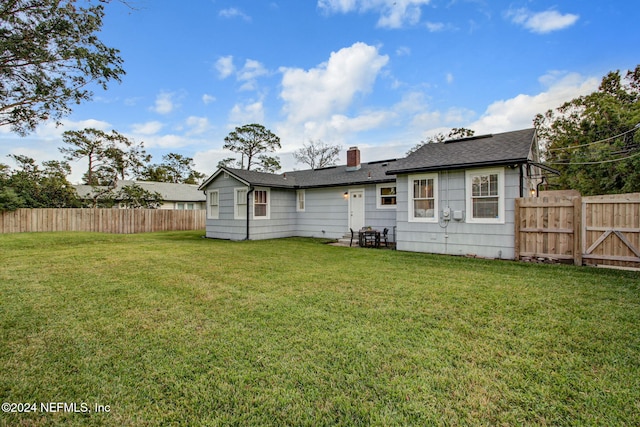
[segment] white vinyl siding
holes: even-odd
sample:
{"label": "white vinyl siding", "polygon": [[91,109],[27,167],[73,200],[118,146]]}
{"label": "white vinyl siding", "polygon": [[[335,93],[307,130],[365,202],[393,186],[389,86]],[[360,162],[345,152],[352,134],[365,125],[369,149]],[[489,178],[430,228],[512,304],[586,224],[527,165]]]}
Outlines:
{"label": "white vinyl siding", "polygon": [[437,222],[438,218],[438,174],[426,174],[422,175],[409,175],[409,206],[408,210],[410,222]]}

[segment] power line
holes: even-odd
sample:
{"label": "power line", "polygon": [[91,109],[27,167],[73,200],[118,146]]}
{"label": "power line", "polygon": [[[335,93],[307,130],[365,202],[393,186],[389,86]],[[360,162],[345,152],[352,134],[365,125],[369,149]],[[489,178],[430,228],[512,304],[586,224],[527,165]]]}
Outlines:
{"label": "power line", "polygon": [[633,127],[633,128],[622,133],[618,135],[607,138],[589,143],[578,145],[567,147],[561,147],[547,150],[550,152],[568,150],[588,146],[597,144],[609,141],[620,137],[628,134],[634,132],[640,128],[640,122]]}
{"label": "power line", "polygon": [[611,159],[599,161],[587,162],[545,162],[546,164],[553,165],[592,165],[610,163],[633,158],[640,156],[640,152],[635,153],[635,154],[628,156],[615,159]]}

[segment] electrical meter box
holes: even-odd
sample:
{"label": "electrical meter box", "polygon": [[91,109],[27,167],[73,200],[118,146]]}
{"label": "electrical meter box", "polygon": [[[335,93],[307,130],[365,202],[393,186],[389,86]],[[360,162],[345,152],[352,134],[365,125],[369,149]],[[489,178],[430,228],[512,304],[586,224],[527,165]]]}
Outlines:
{"label": "electrical meter box", "polygon": [[444,208],[442,212],[442,216],[443,220],[448,221],[451,219],[451,210],[448,206],[447,208]]}

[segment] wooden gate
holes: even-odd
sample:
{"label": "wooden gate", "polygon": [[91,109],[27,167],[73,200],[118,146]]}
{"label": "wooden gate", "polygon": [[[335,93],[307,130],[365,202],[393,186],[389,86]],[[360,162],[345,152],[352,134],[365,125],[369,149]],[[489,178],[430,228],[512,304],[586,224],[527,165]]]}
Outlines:
{"label": "wooden gate", "polygon": [[581,264],[640,268],[640,193],[583,197],[576,192],[542,192],[540,197],[516,199],[515,220],[515,243],[516,259],[535,258],[572,261],[577,265]]}
{"label": "wooden gate", "polygon": [[582,250],[585,263],[592,264],[628,267],[640,267],[640,193],[628,194],[582,197]]}
{"label": "wooden gate", "polygon": [[569,193],[563,192],[549,192],[538,197],[516,199],[515,206],[515,259],[535,259],[539,258],[573,262],[577,265],[582,265],[580,238],[580,226],[581,216],[580,195],[576,192]]}

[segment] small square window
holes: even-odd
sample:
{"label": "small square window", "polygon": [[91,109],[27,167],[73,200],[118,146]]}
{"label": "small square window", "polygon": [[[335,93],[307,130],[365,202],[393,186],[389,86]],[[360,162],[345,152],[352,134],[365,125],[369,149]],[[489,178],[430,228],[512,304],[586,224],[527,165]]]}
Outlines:
{"label": "small square window", "polygon": [[377,187],[377,209],[384,209],[395,208],[397,203],[396,187],[395,184],[379,184]]}

